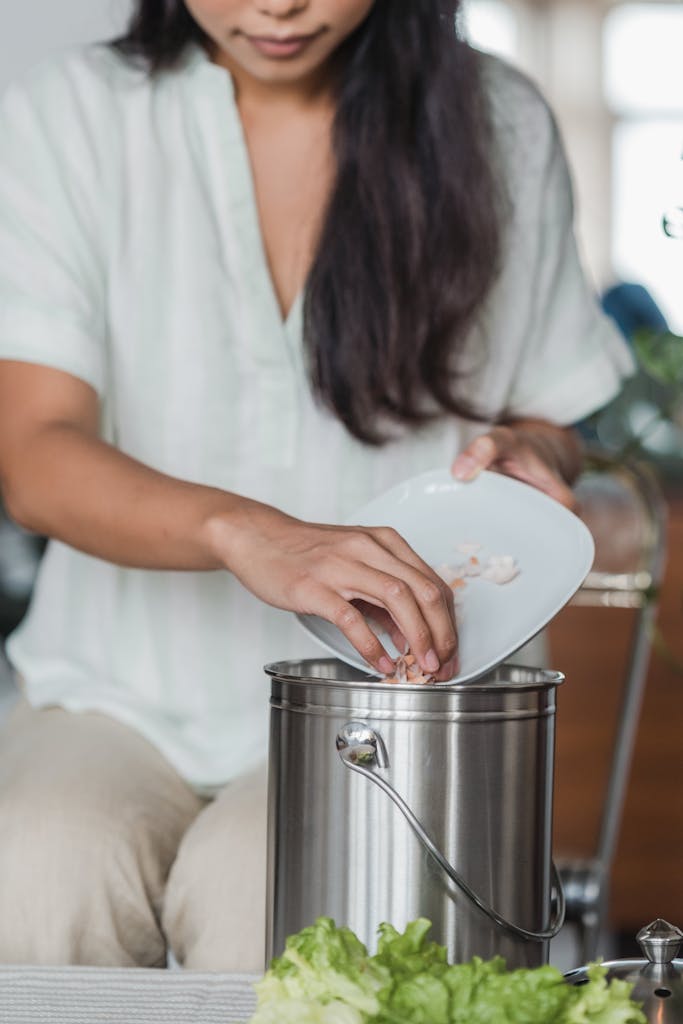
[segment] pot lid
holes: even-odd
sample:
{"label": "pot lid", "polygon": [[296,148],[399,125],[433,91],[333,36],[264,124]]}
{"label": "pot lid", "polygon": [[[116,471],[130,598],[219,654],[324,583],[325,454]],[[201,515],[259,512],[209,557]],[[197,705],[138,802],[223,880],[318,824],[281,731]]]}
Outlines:
{"label": "pot lid", "polygon": [[[639,931],[636,937],[645,959],[627,959],[604,962],[608,979],[618,978],[633,985],[632,999],[641,1004],[644,1013],[649,1022],[660,1024],[683,1024],[683,959],[676,959],[683,939],[683,931],[662,919],[657,919]],[[566,974],[567,981],[575,985],[587,982],[587,966]]]}

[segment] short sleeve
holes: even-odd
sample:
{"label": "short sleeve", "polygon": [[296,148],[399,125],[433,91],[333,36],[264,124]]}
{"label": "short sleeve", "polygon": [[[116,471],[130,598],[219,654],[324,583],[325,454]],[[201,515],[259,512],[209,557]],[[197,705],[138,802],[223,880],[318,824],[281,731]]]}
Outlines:
{"label": "short sleeve", "polygon": [[623,380],[634,372],[635,366],[630,350],[616,327],[603,313],[582,268],[573,227],[573,208],[571,182],[563,147],[553,120],[546,108],[547,158],[544,163],[535,209],[526,212],[517,249],[513,256],[519,264],[517,274],[526,276],[524,287],[531,289],[527,305],[528,316],[524,338],[508,398],[509,415],[545,418],[564,425],[576,422],[605,405],[620,391]]}
{"label": "short sleeve", "polygon": [[79,377],[101,392],[104,384],[103,272],[94,239],[93,190],[81,158],[83,145],[78,136],[77,104],[64,80],[45,71],[25,83],[11,85],[0,101],[0,358],[33,362],[59,369]]}

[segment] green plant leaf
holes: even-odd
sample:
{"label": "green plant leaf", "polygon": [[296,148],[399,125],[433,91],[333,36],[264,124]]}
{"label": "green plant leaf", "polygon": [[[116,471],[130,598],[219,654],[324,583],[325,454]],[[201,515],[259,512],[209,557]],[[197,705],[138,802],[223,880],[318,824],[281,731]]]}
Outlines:
{"label": "green plant leaf", "polygon": [[386,923],[379,926],[378,953],[370,957],[365,947],[348,928],[337,928],[330,918],[321,917],[311,926],[288,938],[283,956],[273,961],[265,977],[257,984],[258,1008],[249,1024],[646,1024],[646,1017],[630,998],[632,986],[616,978],[608,982],[606,967],[596,964],[589,966],[587,983],[575,986],[568,984],[558,969],[549,965],[508,971],[501,956],[485,961],[475,956],[467,963],[449,964],[446,947],[427,939],[431,923],[423,917],[409,923],[403,933]]}
{"label": "green plant leaf", "polygon": [[650,377],[662,384],[683,387],[683,337],[677,335],[670,332],[657,332],[649,330],[639,330],[632,336],[637,357],[642,368]]}

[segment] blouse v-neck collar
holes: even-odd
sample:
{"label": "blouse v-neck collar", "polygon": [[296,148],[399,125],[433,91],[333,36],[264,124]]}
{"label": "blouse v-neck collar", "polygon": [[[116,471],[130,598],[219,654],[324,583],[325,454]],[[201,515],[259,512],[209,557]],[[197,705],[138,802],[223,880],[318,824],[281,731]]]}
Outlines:
{"label": "blouse v-neck collar", "polygon": [[205,175],[215,209],[223,257],[237,283],[241,342],[256,371],[253,399],[259,410],[260,447],[265,465],[282,468],[294,465],[301,413],[301,389],[307,386],[303,350],[303,293],[298,295],[284,320],[279,306],[262,236],[250,159],[236,100],[233,79],[227,70],[213,63],[200,45],[193,45],[187,55],[183,70],[191,75],[191,116],[200,141],[198,173]]}
{"label": "blouse v-neck collar", "polygon": [[231,144],[232,166],[234,173],[234,184],[238,184],[239,188],[235,195],[240,207],[239,221],[248,250],[250,270],[260,278],[260,299],[266,302],[281,331],[287,335],[289,341],[296,339],[301,330],[302,320],[304,289],[299,290],[286,315],[282,314],[267,256],[260,222],[252,169],[243,126],[237,103],[234,80],[228,70],[212,61],[202,45],[193,42],[188,49],[185,66],[213,83],[213,91],[221,104],[217,125],[228,129],[227,138]]}

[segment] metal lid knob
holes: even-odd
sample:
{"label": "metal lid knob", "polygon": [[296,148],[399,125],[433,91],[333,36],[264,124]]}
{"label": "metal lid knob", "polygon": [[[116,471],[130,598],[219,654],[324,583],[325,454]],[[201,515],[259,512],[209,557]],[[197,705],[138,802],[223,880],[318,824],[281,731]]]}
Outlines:
{"label": "metal lid knob", "polygon": [[644,956],[653,964],[668,964],[677,956],[683,937],[683,931],[662,919],[656,919],[638,932],[636,937]]}

